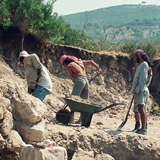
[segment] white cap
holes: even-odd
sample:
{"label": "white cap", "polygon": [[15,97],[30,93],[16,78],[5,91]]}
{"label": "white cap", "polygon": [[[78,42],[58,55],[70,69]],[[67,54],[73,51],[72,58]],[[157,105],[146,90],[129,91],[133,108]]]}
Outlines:
{"label": "white cap", "polygon": [[26,57],[30,55],[26,52],[28,51],[21,51],[19,55],[19,59],[21,57]]}

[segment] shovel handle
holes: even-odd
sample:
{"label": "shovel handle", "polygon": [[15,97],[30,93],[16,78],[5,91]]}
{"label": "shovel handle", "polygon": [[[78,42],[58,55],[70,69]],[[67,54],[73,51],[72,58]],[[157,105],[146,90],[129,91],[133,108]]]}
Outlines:
{"label": "shovel handle", "polygon": [[125,119],[120,125],[117,129],[117,131],[120,131],[125,124],[126,124],[129,114],[131,107],[134,99],[134,95],[131,100],[129,108],[126,115]]}
{"label": "shovel handle", "polygon": [[89,84],[90,83],[101,73],[97,73],[96,75],[89,80]]}
{"label": "shovel handle", "polygon": [[130,110],[134,99],[134,95],[131,100],[129,108],[127,113],[127,117],[128,117]]}

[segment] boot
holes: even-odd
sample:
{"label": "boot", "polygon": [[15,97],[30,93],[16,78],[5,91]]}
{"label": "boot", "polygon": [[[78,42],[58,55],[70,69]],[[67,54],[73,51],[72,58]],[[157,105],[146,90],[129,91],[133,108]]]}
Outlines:
{"label": "boot", "polygon": [[140,127],[140,122],[136,122],[135,127],[132,131],[132,132],[136,132]]}
{"label": "boot", "polygon": [[145,135],[147,135],[147,129],[140,128],[142,129],[138,129],[135,133]]}

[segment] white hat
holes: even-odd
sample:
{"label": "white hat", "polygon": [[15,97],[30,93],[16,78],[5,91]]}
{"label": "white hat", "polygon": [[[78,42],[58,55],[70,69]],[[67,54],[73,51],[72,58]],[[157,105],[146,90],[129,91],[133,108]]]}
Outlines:
{"label": "white hat", "polygon": [[19,59],[21,57],[26,57],[30,55],[26,52],[28,51],[21,51],[19,55]]}

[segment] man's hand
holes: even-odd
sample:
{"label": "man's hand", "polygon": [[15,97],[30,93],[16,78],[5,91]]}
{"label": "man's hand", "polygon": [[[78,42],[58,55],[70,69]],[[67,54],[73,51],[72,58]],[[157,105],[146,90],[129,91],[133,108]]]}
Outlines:
{"label": "man's hand", "polygon": [[138,96],[138,93],[134,92],[134,95],[135,97]]}
{"label": "man's hand", "polygon": [[136,70],[136,68],[134,66],[132,69],[133,74],[135,74]]}
{"label": "man's hand", "polygon": [[102,74],[103,72],[101,68],[98,69],[99,74]]}
{"label": "man's hand", "polygon": [[37,84],[39,80],[42,75],[42,67],[39,67],[37,70],[37,78],[36,82]]}
{"label": "man's hand", "polygon": [[37,69],[37,76],[41,76],[42,72],[42,68],[41,67]]}
{"label": "man's hand", "polygon": [[148,72],[148,74],[152,74],[152,69],[153,68],[149,67]]}
{"label": "man's hand", "polygon": [[33,93],[34,89],[30,88],[28,88],[28,93],[31,94]]}

